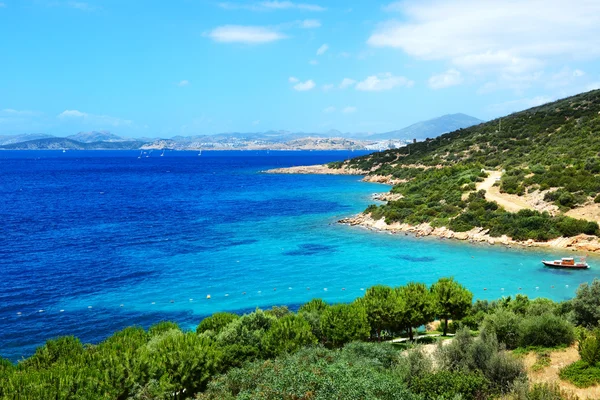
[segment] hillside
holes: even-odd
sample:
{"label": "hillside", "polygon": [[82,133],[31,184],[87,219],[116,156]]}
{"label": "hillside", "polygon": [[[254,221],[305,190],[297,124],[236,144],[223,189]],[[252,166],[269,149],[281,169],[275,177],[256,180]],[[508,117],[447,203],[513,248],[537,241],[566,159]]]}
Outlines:
{"label": "hillside", "polygon": [[14,143],[0,146],[0,149],[11,150],[59,150],[63,149],[68,150],[121,150],[140,149],[144,142],[132,141],[108,142],[99,142],[85,143],[66,138],[61,138],[53,137],[51,138],[37,139],[18,143]]}
{"label": "hillside", "polygon": [[369,136],[370,139],[386,139],[421,140],[425,140],[428,138],[434,138],[444,133],[454,131],[458,129],[470,127],[482,123],[483,121],[465,114],[459,113],[446,115],[424,121],[418,122],[402,129],[398,130]]}
{"label": "hillside", "polygon": [[[518,240],[546,241],[560,237],[573,237],[581,234],[598,235],[600,214],[600,89],[560,100],[475,126],[445,134],[437,138],[400,148],[353,159],[343,163],[331,164],[332,168],[350,168],[362,170],[366,174],[388,176],[405,181],[391,190],[404,198],[381,206],[372,206],[367,210],[376,220],[384,217],[386,223],[428,224],[433,227],[447,227],[456,232],[466,232],[476,228],[484,229],[493,237],[504,236]],[[528,209],[512,213],[499,206],[481,186],[491,170],[500,171],[499,180],[490,188],[498,191],[497,195],[529,205]]]}
{"label": "hillside", "polygon": [[68,136],[66,137],[75,141],[85,143],[102,142],[106,142],[127,141],[124,139],[107,131],[92,131],[90,132],[80,132],[74,135]]}
{"label": "hillside", "polygon": [[0,136],[0,146],[23,142],[33,140],[48,138],[52,138],[53,136],[46,134],[23,134],[19,135],[10,135]]}

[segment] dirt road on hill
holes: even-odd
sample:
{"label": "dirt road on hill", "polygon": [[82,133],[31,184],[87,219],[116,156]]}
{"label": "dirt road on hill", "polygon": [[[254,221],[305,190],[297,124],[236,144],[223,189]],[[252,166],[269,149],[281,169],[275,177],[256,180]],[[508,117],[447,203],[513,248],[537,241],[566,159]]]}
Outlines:
{"label": "dirt road on hill", "polygon": [[498,171],[485,171],[488,173],[488,177],[484,181],[477,184],[477,190],[485,190],[486,194],[486,200],[495,202],[509,212],[517,212],[522,209],[528,209],[533,208],[517,196],[503,193],[500,192],[498,187],[492,186],[502,177],[502,172]]}

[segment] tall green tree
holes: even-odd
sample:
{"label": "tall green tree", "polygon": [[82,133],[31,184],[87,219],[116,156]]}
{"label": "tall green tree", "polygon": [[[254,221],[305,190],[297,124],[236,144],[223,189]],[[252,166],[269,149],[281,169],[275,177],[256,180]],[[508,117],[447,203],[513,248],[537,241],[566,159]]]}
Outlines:
{"label": "tall green tree", "polygon": [[304,318],[308,322],[311,327],[313,335],[320,341],[322,342],[325,340],[321,326],[321,318],[325,310],[329,307],[327,303],[321,299],[316,298],[301,306],[299,310],[298,309],[298,314]]}
{"label": "tall green tree", "polygon": [[452,278],[441,278],[431,286],[431,292],[435,301],[436,315],[440,318],[444,320],[443,331],[443,336],[447,335],[449,319],[460,319],[467,315],[472,303],[473,294],[463,286],[457,282]]}
{"label": "tall green tree", "polygon": [[391,287],[382,285],[377,285],[367,289],[364,296],[360,301],[364,307],[366,312],[370,327],[379,341],[381,341],[381,334],[383,330],[391,329],[394,323],[398,318],[402,308],[399,303],[398,296],[396,292]]}
{"label": "tall green tree", "polygon": [[267,356],[274,357],[286,353],[292,353],[305,346],[317,344],[317,338],[313,335],[311,327],[305,319],[295,314],[288,314],[275,321],[262,338],[263,347]]}
{"label": "tall green tree", "polygon": [[214,334],[218,334],[231,322],[241,318],[237,315],[232,313],[224,312],[220,312],[212,315],[203,319],[197,327],[196,332],[199,334],[209,330],[214,332]]}
{"label": "tall green tree", "polygon": [[321,320],[322,331],[327,340],[328,344],[334,347],[340,347],[346,343],[357,340],[364,340],[368,338],[370,333],[370,329],[366,311],[362,305],[355,303],[350,304],[336,304],[326,309],[323,314]]}
{"label": "tall green tree", "polygon": [[421,283],[409,282],[407,285],[396,288],[400,302],[404,307],[400,321],[401,324],[409,334],[410,341],[414,339],[413,328],[417,328],[430,322],[434,319],[435,313],[435,301],[433,296],[425,284]]}
{"label": "tall green tree", "polygon": [[598,326],[600,323],[600,279],[595,278],[591,284],[585,283],[581,284],[577,290],[576,297],[571,300],[576,324],[591,327]]}

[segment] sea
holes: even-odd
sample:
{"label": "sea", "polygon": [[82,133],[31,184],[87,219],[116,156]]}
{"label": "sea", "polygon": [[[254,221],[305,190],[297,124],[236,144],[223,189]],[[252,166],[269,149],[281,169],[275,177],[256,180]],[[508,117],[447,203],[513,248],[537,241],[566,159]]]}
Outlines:
{"label": "sea", "polygon": [[336,223],[339,219],[358,213],[374,202],[371,195],[391,189],[386,185],[362,182],[358,176],[282,175],[262,173],[271,168],[327,163],[368,153],[357,151],[210,151],[197,152],[157,151],[0,151],[0,356],[15,362],[30,355],[48,339],[73,334],[86,343],[96,343],[128,325],[149,326],[163,320],[175,321],[184,329],[194,329],[204,317],[221,310],[242,313],[282,304],[294,308],[313,298],[321,298],[330,303],[349,302],[364,294],[364,290],[375,283],[397,286],[413,280],[430,284],[441,277],[452,276],[481,299],[495,299],[520,293],[559,301],[573,297],[578,285],[599,276],[600,259],[590,258],[591,270],[565,271],[542,268],[541,259],[571,255],[550,250],[515,249],[432,238],[415,238],[409,235],[380,233]]}

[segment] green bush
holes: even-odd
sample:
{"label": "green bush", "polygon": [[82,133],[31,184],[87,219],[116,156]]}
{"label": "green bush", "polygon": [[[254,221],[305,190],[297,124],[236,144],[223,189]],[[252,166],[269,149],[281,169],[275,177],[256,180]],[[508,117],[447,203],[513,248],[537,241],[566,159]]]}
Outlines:
{"label": "green bush", "polygon": [[487,332],[496,334],[498,342],[502,343],[509,349],[515,349],[519,344],[519,329],[520,319],[514,312],[501,309],[493,313],[486,316],[481,326],[481,328]]}
{"label": "green bush", "polygon": [[347,343],[358,340],[364,340],[369,337],[370,329],[365,309],[354,302],[353,304],[337,304],[327,308],[324,312],[321,319],[321,328],[328,345],[332,347],[340,347]]}
{"label": "green bush", "polygon": [[242,368],[234,369],[212,381],[205,392],[197,395],[200,400],[260,399],[266,400],[295,399],[327,400],[334,399],[360,400],[364,399],[399,400],[423,400],[420,396],[414,395],[390,372],[378,366],[378,362],[366,355],[364,357],[357,354],[356,349],[350,350],[351,354],[345,354],[346,350],[329,350],[322,348],[310,348],[272,360],[249,363]]}
{"label": "green bush", "polygon": [[416,393],[423,395],[426,399],[447,400],[455,399],[458,395],[460,399],[471,400],[487,398],[489,393],[488,383],[487,379],[480,374],[476,373],[455,372],[447,371],[440,371],[438,372],[426,374],[413,380],[411,384],[410,389]]}
{"label": "green bush", "polygon": [[599,326],[600,320],[600,279],[595,278],[591,284],[585,283],[581,284],[577,290],[575,298],[571,300],[575,322],[578,325],[589,327]]}
{"label": "green bush", "polygon": [[559,374],[560,378],[567,381],[580,388],[584,388],[600,384],[600,367],[587,365],[589,364],[584,361],[580,360],[561,369]]}
{"label": "green bush", "polygon": [[511,354],[505,351],[501,351],[493,355],[490,359],[484,372],[484,374],[490,382],[492,388],[496,391],[502,393],[508,393],[513,387],[514,382],[527,377],[524,365],[523,365],[522,361],[516,358]]}
{"label": "green bush", "polygon": [[582,332],[579,340],[578,347],[578,351],[582,361],[586,363],[590,366],[594,366],[600,363],[600,329],[596,329],[594,333],[588,333]]}
{"label": "green bush", "polygon": [[567,346],[572,344],[575,340],[575,334],[573,325],[563,318],[550,314],[545,314],[526,318],[521,322],[519,329],[520,338],[519,343],[520,347],[537,346],[549,348],[560,346]]}
{"label": "green bush", "polygon": [[224,312],[216,313],[210,316],[203,319],[198,326],[196,330],[198,334],[208,331],[212,331],[214,334],[218,334],[231,322],[240,318],[238,315],[230,313]]}

